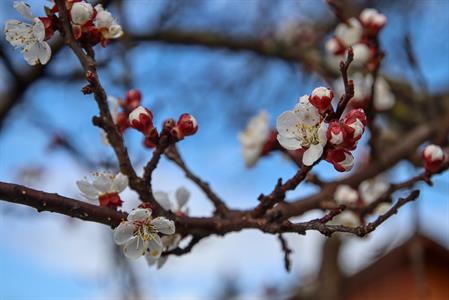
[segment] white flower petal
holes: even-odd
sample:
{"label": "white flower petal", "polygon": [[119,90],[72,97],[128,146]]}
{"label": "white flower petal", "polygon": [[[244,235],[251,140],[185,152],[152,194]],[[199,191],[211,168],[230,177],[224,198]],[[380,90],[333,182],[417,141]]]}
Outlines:
{"label": "white flower petal", "polygon": [[98,190],[90,183],[84,180],[80,180],[75,182],[80,191],[87,196],[94,197],[98,196]]}
{"label": "white flower petal", "polygon": [[128,185],[128,177],[125,175],[121,173],[118,173],[114,178],[112,181],[112,190],[113,190],[118,193],[121,193]]}
{"label": "white flower petal", "polygon": [[107,193],[112,191],[112,179],[110,174],[103,173],[99,173],[94,176],[94,179],[92,183],[99,191],[103,193]]}
{"label": "white flower petal", "polygon": [[29,65],[35,65],[39,63],[43,64],[47,63],[49,59],[51,54],[51,50],[49,46],[46,42],[37,42],[30,48],[29,49],[25,48],[23,51],[24,58]]}
{"label": "white flower petal", "polygon": [[162,256],[158,259],[157,264],[157,269],[158,269],[162,268],[165,264],[168,258],[168,256]]}
{"label": "white flower petal", "polygon": [[152,220],[151,223],[158,231],[164,234],[170,235],[175,233],[175,225],[173,221],[171,220],[166,219],[165,217],[157,217]]}
{"label": "white flower petal", "polygon": [[133,237],[132,239],[127,242],[123,249],[124,255],[129,258],[136,259],[143,255],[148,247],[148,241],[145,241],[138,237]]}
{"label": "white flower petal", "polygon": [[37,41],[42,42],[44,41],[45,37],[45,26],[43,22],[38,18],[34,18],[33,21],[32,25],[33,27],[33,34]]}
{"label": "white flower petal", "polygon": [[159,191],[157,191],[153,193],[153,195],[156,201],[166,210],[172,210],[172,205],[169,199],[169,197],[167,193]]}
{"label": "white flower petal", "polygon": [[13,7],[24,17],[29,19],[33,19],[33,16],[31,8],[29,5],[22,1],[14,1]]}
{"label": "white flower petal", "polygon": [[277,118],[277,121],[276,126],[278,133],[287,138],[291,138],[295,137],[296,127],[299,122],[299,120],[295,113],[291,111],[287,111],[283,113]]}
{"label": "white flower petal", "polygon": [[149,252],[148,251],[145,255],[145,258],[148,264],[149,265],[151,266],[157,263],[155,262],[158,262],[159,258],[151,256]]}
{"label": "white flower petal", "polygon": [[296,150],[302,148],[301,142],[294,138],[287,138],[282,135],[278,134],[277,137],[278,142],[279,142],[282,147],[288,150]]}
{"label": "white flower petal", "polygon": [[261,149],[257,147],[245,147],[242,149],[242,153],[245,163],[246,167],[249,167],[247,168],[254,166],[260,157]]}
{"label": "white flower petal", "polygon": [[303,161],[304,165],[309,166],[310,166],[316,161],[320,158],[323,152],[323,145],[319,144],[315,144],[317,145],[310,145],[310,147],[304,152],[303,157]]}
{"label": "white flower petal", "polygon": [[322,122],[318,130],[318,134],[319,144],[321,144],[324,148],[324,146],[327,142],[327,136],[328,124],[323,122]]}
{"label": "white flower petal", "polygon": [[173,234],[171,235],[165,235],[161,237],[162,243],[164,248],[165,248],[168,250],[172,250],[178,247],[179,244],[181,239],[181,235],[179,234]]}
{"label": "white flower petal", "polygon": [[190,196],[190,192],[185,187],[181,187],[177,189],[176,194],[176,200],[178,205],[178,209],[181,209],[188,201]]}
{"label": "white flower petal", "polygon": [[153,257],[154,258],[159,258],[163,250],[163,245],[161,239],[158,234],[150,234],[150,237],[148,241],[148,245],[149,255]]}
{"label": "white flower petal", "polygon": [[127,219],[129,221],[143,221],[151,217],[151,210],[142,208],[136,208],[129,213]]}
{"label": "white flower petal", "polygon": [[121,224],[114,229],[113,236],[114,242],[119,245],[122,245],[129,241],[133,236],[133,235],[135,228],[130,222],[122,222]]}

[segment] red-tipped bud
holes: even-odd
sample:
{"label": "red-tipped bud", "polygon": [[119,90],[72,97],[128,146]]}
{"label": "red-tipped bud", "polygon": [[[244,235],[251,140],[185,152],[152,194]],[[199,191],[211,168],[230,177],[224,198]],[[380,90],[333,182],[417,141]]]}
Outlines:
{"label": "red-tipped bud", "polygon": [[123,201],[121,199],[118,193],[110,193],[106,194],[99,196],[99,200],[100,206],[113,208],[116,209],[121,206],[122,206]]}
{"label": "red-tipped bud", "polygon": [[351,140],[355,140],[355,141],[360,139],[365,129],[367,122],[366,116],[363,110],[364,109],[352,109],[346,116],[343,121],[343,127],[347,135]]}
{"label": "red-tipped bud", "polygon": [[318,87],[313,90],[309,100],[311,104],[315,106],[321,113],[323,113],[329,109],[331,105],[331,102],[334,96],[334,94],[332,90],[328,88],[324,87]]}
{"label": "red-tipped bud", "polygon": [[196,119],[191,115],[187,113],[183,113],[179,118],[178,123],[177,121],[177,126],[181,132],[183,136],[187,136],[192,135],[196,133],[198,129],[198,125]]}
{"label": "red-tipped bud", "polygon": [[422,155],[424,160],[424,166],[426,170],[433,172],[433,171],[437,171],[445,159],[445,154],[443,150],[440,146],[432,144],[427,146],[424,150]]}
{"label": "red-tipped bud", "polygon": [[153,116],[151,112],[147,109],[141,106],[140,106],[136,108],[129,114],[129,122],[130,126],[144,133],[148,132],[152,127],[153,129]]}
{"label": "red-tipped bud", "polygon": [[340,172],[350,171],[352,168],[354,164],[354,158],[350,152],[346,150],[342,149],[333,149],[335,150],[330,150],[328,151],[325,159],[329,162],[332,163],[335,169]]}
{"label": "red-tipped bud", "polygon": [[128,91],[126,95],[126,109],[127,107],[128,111],[132,111],[133,110],[139,106],[141,102],[141,93],[139,90],[135,89],[132,89]]}
{"label": "red-tipped bud", "polygon": [[372,9],[364,9],[361,13],[359,17],[360,22],[364,28],[368,35],[374,35],[378,33],[384,26],[386,24],[387,20],[386,16],[380,13],[375,9],[370,8]]}
{"label": "red-tipped bud", "polygon": [[342,126],[339,122],[334,121],[330,123],[329,124],[327,134],[327,139],[329,143],[335,146],[338,146],[343,144],[345,140],[346,134]]}

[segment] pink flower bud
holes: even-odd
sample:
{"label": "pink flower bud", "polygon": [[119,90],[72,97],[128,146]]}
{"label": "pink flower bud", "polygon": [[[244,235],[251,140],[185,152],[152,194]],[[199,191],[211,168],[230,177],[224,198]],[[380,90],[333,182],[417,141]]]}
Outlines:
{"label": "pink flower bud", "polygon": [[380,31],[383,28],[387,21],[387,18],[376,10],[377,9],[364,9],[361,13],[359,17],[359,19],[362,25],[365,29],[366,30],[372,33],[376,33]]}
{"label": "pink flower bud", "polygon": [[129,122],[130,126],[144,133],[153,128],[153,116],[151,112],[147,109],[141,106],[139,106],[133,110],[129,115]]}
{"label": "pink flower bud", "polygon": [[355,141],[360,139],[365,129],[367,122],[366,116],[363,110],[364,109],[353,109],[346,115],[343,121],[343,127],[347,135],[350,139]]}
{"label": "pink flower bud", "polygon": [[346,134],[344,130],[339,122],[334,121],[330,123],[329,124],[327,134],[327,139],[330,144],[337,146],[342,144],[344,143]]}
{"label": "pink flower bud", "polygon": [[352,168],[354,164],[354,158],[350,152],[346,150],[342,149],[332,149],[334,150],[329,150],[326,155],[326,161],[332,163],[335,169],[340,172],[350,171]]}
{"label": "pink flower bud", "polygon": [[177,121],[177,126],[183,136],[187,136],[192,135],[196,133],[198,129],[198,125],[196,119],[191,115],[187,113],[183,113],[179,118],[178,123]]}
{"label": "pink flower bud", "polygon": [[317,108],[322,113],[329,109],[329,108],[331,104],[331,100],[333,99],[334,95],[333,91],[331,89],[324,87],[318,87],[313,90],[309,100],[311,104]]}
{"label": "pink flower bud", "polygon": [[440,146],[432,144],[426,147],[423,152],[424,166],[426,170],[431,171],[437,171],[445,159],[445,154],[443,150]]}

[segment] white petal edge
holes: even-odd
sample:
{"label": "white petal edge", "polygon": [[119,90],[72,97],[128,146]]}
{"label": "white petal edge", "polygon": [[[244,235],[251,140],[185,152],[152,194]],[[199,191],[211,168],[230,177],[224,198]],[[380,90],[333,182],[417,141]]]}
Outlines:
{"label": "white petal edge", "polygon": [[133,235],[135,228],[131,223],[127,222],[122,222],[119,226],[114,229],[113,236],[114,242],[118,245],[122,245],[128,242],[133,236]]}
{"label": "white petal edge", "polygon": [[14,1],[13,7],[24,17],[28,19],[33,19],[33,16],[31,8],[29,5],[22,1]]}
{"label": "white petal edge", "polygon": [[304,152],[303,159],[303,164],[307,166],[310,166],[316,161],[320,158],[323,152],[323,145],[319,144],[315,144],[317,145],[310,145],[310,147]]}
{"label": "white petal edge", "polygon": [[295,137],[296,126],[300,121],[295,113],[291,111],[287,111],[278,116],[276,126],[278,133],[287,138],[291,138]]}
{"label": "white petal edge", "polygon": [[177,189],[176,194],[176,200],[178,205],[178,209],[181,209],[188,201],[190,197],[190,191],[184,187],[181,187]]}
{"label": "white petal edge", "polygon": [[143,221],[151,217],[151,210],[147,209],[140,208],[136,208],[129,213],[127,219],[129,221]]}
{"label": "white petal edge", "polygon": [[169,197],[167,193],[159,191],[157,191],[153,193],[155,200],[166,210],[172,210],[172,205],[169,199]]}
{"label": "white petal edge", "polygon": [[288,150],[296,150],[302,148],[302,146],[300,142],[297,139],[293,138],[288,138],[282,135],[278,134],[277,137],[278,142],[280,143],[282,147]]}
{"label": "white petal edge", "polygon": [[134,237],[126,243],[123,249],[123,252],[125,256],[129,258],[136,259],[143,255],[148,247],[148,241],[144,241],[140,238],[138,237]]}
{"label": "white petal edge", "polygon": [[157,217],[152,220],[151,223],[158,231],[164,234],[170,235],[175,233],[175,225],[173,221],[171,220],[169,220],[164,217]]}
{"label": "white petal edge", "polygon": [[112,189],[117,192],[120,193],[124,190],[125,190],[128,185],[128,177],[125,175],[121,173],[118,173],[114,178],[112,182]]}

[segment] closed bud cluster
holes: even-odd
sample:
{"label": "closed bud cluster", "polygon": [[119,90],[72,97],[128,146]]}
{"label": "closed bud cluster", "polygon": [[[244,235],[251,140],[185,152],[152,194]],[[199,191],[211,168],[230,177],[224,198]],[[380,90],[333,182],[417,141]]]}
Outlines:
{"label": "closed bud cluster", "polygon": [[[340,24],[336,27],[333,37],[326,43],[325,48],[330,55],[331,61],[339,62],[347,52],[350,46],[352,47],[354,55],[353,65],[364,66],[368,66],[375,65],[378,58],[378,44],[377,35],[384,26],[387,20],[385,16],[374,9],[364,9],[361,13],[358,18],[351,18]],[[335,67],[339,67],[337,63]]]}
{"label": "closed bud cluster", "polygon": [[423,155],[424,165],[426,171],[431,172],[437,171],[441,166],[445,159],[445,154],[443,150],[440,146],[432,144],[426,147],[423,152],[422,157]]}
{"label": "closed bud cluster", "polygon": [[364,131],[367,123],[366,115],[362,109],[352,109],[341,121],[332,121],[329,125],[327,133],[327,137],[330,148],[328,151],[325,159],[334,165],[335,169],[341,172],[351,170],[353,166],[353,157],[350,151],[354,150]]}

